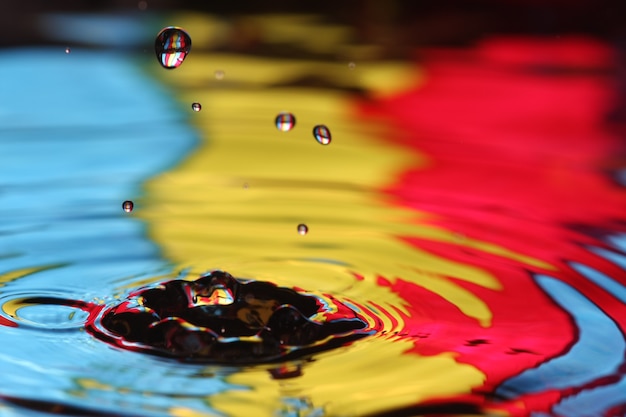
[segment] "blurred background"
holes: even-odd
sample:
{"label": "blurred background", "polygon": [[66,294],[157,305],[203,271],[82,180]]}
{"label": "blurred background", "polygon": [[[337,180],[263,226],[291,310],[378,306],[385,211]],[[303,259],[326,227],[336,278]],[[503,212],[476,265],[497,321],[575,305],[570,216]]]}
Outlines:
{"label": "blurred background", "polygon": [[587,0],[559,1],[508,0],[504,1],[481,0],[409,1],[394,0],[385,2],[348,0],[337,4],[326,4],[315,1],[279,1],[197,2],[192,0],[110,1],[93,1],[71,0],[50,2],[33,0],[26,2],[13,2],[7,5],[2,17],[2,44],[9,46],[14,45],[51,42],[37,23],[43,13],[99,13],[147,11],[164,13],[183,10],[205,12],[228,18],[251,14],[280,13],[284,14],[311,13],[322,15],[327,22],[349,25],[355,28],[355,42],[374,43],[382,45],[390,56],[397,56],[416,46],[433,45],[464,45],[495,33],[561,36],[570,33],[587,33],[617,44],[623,39],[625,30],[622,19],[626,6],[618,0],[608,0],[597,2]]}
{"label": "blurred background", "polygon": [[[50,2],[33,1],[8,3],[0,19],[0,45],[7,47],[26,45],[66,44],[70,40],[73,45],[91,47],[143,48],[149,43],[144,33],[136,27],[140,13],[145,23],[147,17],[183,11],[209,14],[220,21],[220,28],[210,41],[195,46],[204,50],[296,58],[313,57],[317,60],[390,59],[419,59],[419,48],[468,46],[495,35],[523,35],[558,39],[573,34],[590,36],[604,42],[616,51],[611,68],[589,64],[588,71],[610,71],[617,81],[618,96],[611,118],[623,120],[626,84],[626,29],[622,17],[626,12],[626,5],[620,0],[591,1],[587,0],[560,1],[506,0],[384,1],[350,0],[335,4],[312,1],[278,1],[198,2],[190,0],[92,1],[71,0]],[[300,38],[289,39],[284,37],[279,40],[267,31],[267,27],[252,16],[277,15],[314,15],[322,23],[350,29],[340,44],[322,51],[306,47]],[[317,35],[313,30],[309,35],[313,38]]]}

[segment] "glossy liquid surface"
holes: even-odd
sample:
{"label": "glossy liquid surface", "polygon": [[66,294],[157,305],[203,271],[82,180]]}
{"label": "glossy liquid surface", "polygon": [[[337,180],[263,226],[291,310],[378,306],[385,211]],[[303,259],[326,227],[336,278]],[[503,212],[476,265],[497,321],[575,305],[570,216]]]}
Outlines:
{"label": "glossy liquid surface", "polygon": [[[601,70],[610,66],[612,50],[589,39],[523,39],[492,39],[462,51],[430,51],[422,63],[386,61],[340,62],[194,51],[194,59],[173,71],[162,71],[150,53],[144,56],[74,47],[68,56],[57,48],[13,51],[0,54],[5,78],[21,76],[25,81],[7,84],[0,150],[6,161],[0,168],[0,317],[0,414],[11,415],[237,416],[252,415],[352,416],[449,414],[513,415],[619,415],[626,401],[623,374],[626,345],[626,228],[622,133],[605,121],[613,94]],[[199,364],[145,353],[132,340],[102,341],[84,326],[108,324],[93,311],[114,311],[141,288],[173,280],[191,281],[213,269],[223,269],[242,279],[272,283],[328,302],[328,312],[356,311],[372,334],[289,362]],[[316,33],[321,44],[338,33],[308,18],[291,16],[304,33]],[[288,80],[312,73],[329,78],[329,87],[290,85]],[[299,122],[287,135],[277,129],[276,115],[287,107]],[[321,147],[310,136],[319,123],[332,127],[333,144]],[[212,19],[187,20],[177,19],[192,36],[211,25]],[[293,30],[292,23],[267,15],[258,21],[271,30]],[[228,302],[228,291],[223,294],[203,301],[210,306]],[[119,209],[125,199],[135,202],[132,215]],[[188,111],[195,99],[202,103],[203,112]],[[369,92],[367,98],[349,93],[356,87]],[[306,221],[306,237],[293,229]],[[214,78],[217,70],[229,74],[224,80]]]}

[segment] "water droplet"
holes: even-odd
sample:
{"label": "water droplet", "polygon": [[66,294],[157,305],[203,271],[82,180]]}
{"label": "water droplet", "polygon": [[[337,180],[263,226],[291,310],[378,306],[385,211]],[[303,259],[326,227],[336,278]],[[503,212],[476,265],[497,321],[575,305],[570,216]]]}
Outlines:
{"label": "water droplet", "polygon": [[324,145],[328,145],[331,141],[331,134],[329,129],[324,125],[318,125],[313,128],[313,134],[315,138],[320,144]]}
{"label": "water droplet", "polygon": [[356,66],[357,65],[353,62],[349,62],[348,67],[350,70],[354,70]]}
{"label": "water droplet", "polygon": [[249,185],[247,182],[243,184],[243,188],[246,189],[250,188],[249,187]]}
{"label": "water droplet", "polygon": [[308,233],[308,229],[307,225],[303,224],[299,224],[297,227],[297,230],[300,235],[305,235]]}
{"label": "water droplet", "polygon": [[173,69],[179,67],[189,53],[191,48],[191,38],[183,29],[171,26],[161,30],[157,36],[155,42],[155,51],[159,62],[165,69]]}
{"label": "water droplet", "polygon": [[142,11],[146,10],[148,5],[147,3],[148,2],[143,0],[138,2],[138,6],[139,10],[143,10]]}
{"label": "water droplet", "polygon": [[225,75],[224,71],[220,70],[216,70],[214,74],[216,79],[218,80],[222,80],[223,79]]}
{"label": "water droplet", "polygon": [[65,49],[65,53],[68,54],[72,53],[71,52],[71,51],[70,47],[66,47]]}
{"label": "water droplet", "polygon": [[280,112],[275,119],[275,123],[278,130],[285,132],[292,130],[295,126],[296,122],[295,116],[293,114],[285,112]]}
{"label": "water droplet", "polygon": [[200,103],[194,102],[192,105],[192,110],[195,112],[197,112],[201,111],[202,107]]}
{"label": "water droplet", "polygon": [[124,201],[122,205],[123,210],[128,213],[133,211],[134,205],[132,201],[126,200],[128,201]]}

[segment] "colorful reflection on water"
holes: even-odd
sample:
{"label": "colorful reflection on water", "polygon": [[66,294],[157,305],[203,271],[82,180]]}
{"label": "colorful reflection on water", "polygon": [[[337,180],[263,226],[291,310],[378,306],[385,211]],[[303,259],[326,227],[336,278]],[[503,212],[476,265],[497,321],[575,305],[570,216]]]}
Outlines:
{"label": "colorful reflection on water", "polygon": [[[18,162],[0,167],[4,193],[0,301],[0,362],[7,375],[0,382],[0,410],[8,415],[47,412],[80,415],[201,416],[225,415],[336,416],[430,415],[622,415],[625,405],[626,195],[618,173],[623,169],[623,130],[604,121],[614,97],[607,74],[614,52],[599,42],[573,36],[560,39],[493,38],[471,48],[426,51],[422,63],[364,60],[356,64],[200,52],[221,22],[198,16],[177,16],[198,47],[175,72],[147,65],[141,71],[129,56],[110,57],[73,48],[71,56],[44,51],[24,52],[24,60],[45,60],[56,71],[45,74],[35,98],[50,97],[73,78],[68,67],[98,79],[74,84],[63,100],[39,115],[35,127],[20,121],[31,110],[15,89],[16,114],[6,118],[1,152],[20,162],[24,151],[38,161],[37,170]],[[211,269],[224,269],[239,278],[266,281],[323,299],[330,296],[366,321],[373,334],[334,349],[285,362],[245,366],[182,363],[135,352],[129,346],[111,347],[83,330],[90,310],[112,308],[141,287],[177,278],[192,280]],[[306,16],[267,16],[258,20],[270,39],[316,33],[311,49],[349,45],[345,32]],[[332,132],[332,144],[321,147],[310,134],[320,124]],[[276,115],[286,111],[299,121],[288,129],[277,129]],[[72,114],[65,112],[85,89],[93,99]],[[190,115],[189,103],[202,102],[203,111]],[[124,200],[134,201],[132,214],[119,209]],[[307,84],[312,75],[325,80],[324,86]],[[16,64],[2,69],[16,74],[20,67]],[[171,97],[148,73],[170,89]],[[307,225],[307,234],[298,233],[298,225]],[[108,70],[97,72],[104,59]],[[217,71],[229,77],[215,80]],[[345,91],[365,91],[360,97]]]}

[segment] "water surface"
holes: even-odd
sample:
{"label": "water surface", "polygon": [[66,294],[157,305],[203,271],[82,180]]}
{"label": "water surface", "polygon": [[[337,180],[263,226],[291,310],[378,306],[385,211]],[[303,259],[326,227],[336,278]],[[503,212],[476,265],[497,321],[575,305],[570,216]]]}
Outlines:
{"label": "water surface", "polygon": [[[224,415],[337,416],[467,414],[587,416],[623,414],[626,280],[625,196],[615,155],[623,151],[623,136],[603,119],[611,103],[610,80],[604,75],[612,53],[606,46],[587,39],[494,39],[463,51],[431,51],[422,63],[363,60],[352,66],[340,60],[298,59],[202,52],[212,30],[225,23],[208,17],[178,16],[170,23],[185,27],[197,48],[178,69],[163,71],[151,55],[71,48],[5,50],[0,57],[7,85],[2,107],[0,253],[1,415],[219,416]],[[48,297],[111,306],[140,286],[177,278],[191,279],[218,267],[240,278],[262,280],[320,295],[332,295],[365,316],[374,334],[344,347],[286,363],[249,366],[185,364],[110,346],[84,332],[86,311],[57,304],[25,302],[31,297]],[[267,16],[256,23],[267,32],[267,43],[315,29],[320,38],[304,50],[350,45],[344,33],[309,16]],[[280,112],[291,112],[298,121],[290,131],[278,131],[274,121]],[[332,131],[332,142],[323,147],[311,132],[319,124]],[[125,199],[135,202],[131,214],[121,210]],[[307,234],[298,233],[298,224],[307,224]],[[311,85],[311,74],[326,81]],[[201,112],[192,111],[194,101],[202,104]]]}

